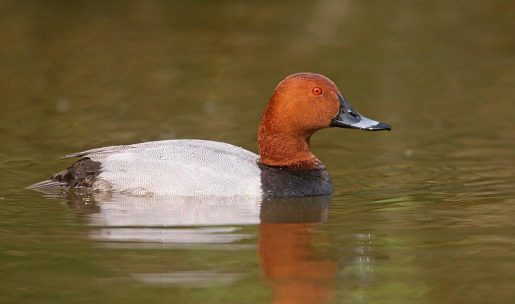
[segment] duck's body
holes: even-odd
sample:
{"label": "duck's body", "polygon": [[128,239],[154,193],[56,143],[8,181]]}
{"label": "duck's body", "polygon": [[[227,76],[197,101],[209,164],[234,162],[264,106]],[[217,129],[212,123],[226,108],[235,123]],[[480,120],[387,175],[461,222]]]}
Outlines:
{"label": "duck's body", "polygon": [[81,157],[83,158],[67,169],[55,175],[49,180],[33,185],[33,187],[57,186],[62,187],[86,187],[96,191],[111,191],[134,195],[197,196],[248,196],[285,197],[313,195],[325,195],[331,193],[331,178],[324,168],[312,170],[292,170],[259,164],[259,155],[244,149],[227,143],[202,140],[164,140],[128,145],[112,146],[89,150],[65,156],[64,158]]}
{"label": "duck's body", "polygon": [[261,195],[260,172],[257,162],[259,156],[247,150],[225,143],[201,140],[163,140],[129,145],[100,148],[73,154],[66,157],[85,157],[100,164],[99,174],[91,185],[93,190],[106,190],[131,194],[142,195],[148,194],[185,196],[208,195],[233,196],[237,195],[248,196]]}
{"label": "duck's body", "polygon": [[69,155],[64,158],[77,157],[82,158],[67,169],[55,175],[51,179],[33,185],[32,188],[64,187],[68,188],[85,187],[100,191],[120,192],[137,195],[198,196],[264,196],[271,197],[314,196],[332,194],[331,179],[324,166],[311,152],[309,146],[309,139],[316,130],[333,126],[371,130],[391,129],[388,125],[367,119],[354,111],[340,93],[332,81],[321,75],[306,73],[290,75],[279,84],[269,102],[262,119],[258,135],[259,155],[239,147],[219,142],[200,140],[172,140],[156,141],[137,144],[99,148]]}

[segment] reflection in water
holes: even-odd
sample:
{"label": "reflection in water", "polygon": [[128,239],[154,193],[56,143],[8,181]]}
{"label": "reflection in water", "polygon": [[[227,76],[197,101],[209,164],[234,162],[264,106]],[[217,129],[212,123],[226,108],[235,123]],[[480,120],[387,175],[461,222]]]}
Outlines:
{"label": "reflection in water", "polygon": [[91,193],[84,195],[72,193],[69,202],[79,209],[88,213],[90,225],[97,227],[89,236],[104,243],[105,247],[119,247],[121,241],[125,247],[140,248],[149,248],[149,244],[160,244],[160,247],[193,247],[197,244],[229,244],[252,238],[252,235],[239,232],[240,228],[232,225],[246,225],[259,223],[259,215],[260,201],[259,197],[233,197],[229,198],[217,197],[169,197],[133,196],[116,193]]}
{"label": "reflection in water", "polygon": [[[331,283],[336,278],[337,266],[334,261],[317,259],[316,251],[312,243],[311,233],[316,224],[326,220],[331,202],[331,196],[299,199],[265,199],[242,197],[225,198],[207,197],[188,198],[182,197],[140,197],[117,194],[68,194],[68,204],[88,215],[90,224],[96,228],[90,233],[90,237],[112,248],[149,248],[147,244],[169,245],[166,247],[205,249],[211,247],[218,249],[220,244],[227,244],[233,246],[247,246],[243,244],[234,244],[255,236],[247,233],[242,233],[240,225],[259,224],[259,256],[262,272],[269,283],[275,303],[319,303],[329,301],[334,295],[334,289]],[[131,277],[140,282],[163,285],[176,285],[186,287],[223,286],[239,280],[246,276],[241,273],[227,273],[208,271],[180,271],[159,273],[132,273]]]}
{"label": "reflection in water", "polygon": [[312,245],[311,233],[316,223],[326,219],[329,205],[331,201],[331,197],[320,197],[294,201],[285,201],[263,202],[261,217],[262,221],[259,227],[260,236],[259,241],[259,252],[261,267],[265,275],[270,282],[273,293],[274,303],[325,303],[334,297],[334,287],[331,283],[335,278],[337,267],[336,263],[330,260],[322,261],[317,259],[316,249]]}
{"label": "reflection in water", "polygon": [[163,285],[177,285],[183,287],[213,287],[214,284],[218,287],[229,285],[242,278],[244,275],[237,273],[223,273],[203,271],[182,271],[184,272],[162,273],[138,274],[133,274],[132,277],[136,280],[145,283]]}
{"label": "reflection in water", "polygon": [[259,223],[260,198],[256,197],[233,197],[229,198],[211,197],[173,197],[131,196],[118,193],[95,193],[87,196],[97,207],[97,212],[91,214],[90,219],[92,225],[110,227],[170,227],[193,226],[238,225]]}
{"label": "reflection in water", "polygon": [[[188,229],[166,228],[102,228],[90,235],[92,238],[103,241],[130,242],[175,243],[186,243],[188,244],[203,243],[215,244],[220,243],[225,244],[240,241],[253,236],[245,234],[234,233],[239,229],[231,227],[226,228],[196,228]],[[134,243],[133,247],[141,247]]]}
{"label": "reflection in water", "polygon": [[266,277],[270,280],[273,293],[274,303],[325,303],[334,297],[334,287],[331,283],[335,278],[337,267],[335,261],[321,261],[316,259],[316,249],[312,246],[311,233],[314,223],[298,223],[274,224],[262,223],[259,228],[260,233],[259,246],[260,263]]}

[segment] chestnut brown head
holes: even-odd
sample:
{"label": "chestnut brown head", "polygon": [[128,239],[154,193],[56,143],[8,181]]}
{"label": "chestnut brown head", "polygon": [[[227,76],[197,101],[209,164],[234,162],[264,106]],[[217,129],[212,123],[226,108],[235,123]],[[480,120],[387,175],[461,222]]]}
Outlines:
{"label": "chestnut brown head", "polygon": [[309,150],[309,138],[316,131],[324,128],[335,127],[360,129],[372,131],[392,129],[389,125],[366,118],[353,109],[334,83],[323,75],[311,73],[297,73],[287,77],[279,83],[269,101],[262,118],[259,130],[258,141],[262,162],[274,165],[302,160],[315,159]]}

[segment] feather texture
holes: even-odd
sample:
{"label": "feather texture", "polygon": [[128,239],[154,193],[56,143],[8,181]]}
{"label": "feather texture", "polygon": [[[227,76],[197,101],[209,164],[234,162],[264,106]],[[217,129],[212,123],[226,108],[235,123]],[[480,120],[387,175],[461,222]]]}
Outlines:
{"label": "feather texture", "polygon": [[73,157],[86,157],[101,163],[101,172],[92,186],[94,190],[107,190],[137,195],[212,196],[261,196],[260,170],[257,164],[258,155],[239,147],[224,143],[204,140],[164,140],[131,145],[113,146],[89,150],[65,156],[66,158]]}

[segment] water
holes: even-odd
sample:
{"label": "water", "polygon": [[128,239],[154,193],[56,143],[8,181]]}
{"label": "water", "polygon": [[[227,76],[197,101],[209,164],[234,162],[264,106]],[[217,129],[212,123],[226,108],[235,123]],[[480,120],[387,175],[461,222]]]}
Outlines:
{"label": "water", "polygon": [[[508,1],[344,1],[244,3],[236,1],[172,3],[158,1],[105,3],[88,1],[32,3],[0,0],[0,303],[153,303],[511,303],[515,301],[515,130],[515,39],[515,5]],[[335,192],[332,198],[261,202],[243,200],[171,201],[96,196],[53,198],[23,188],[71,164],[61,156],[92,147],[173,138],[200,138],[229,142],[256,151],[255,136],[261,112],[276,83],[289,74],[301,71],[321,72],[332,78],[358,111],[371,118],[391,123],[393,132],[372,133],[335,129],[321,131],[311,139],[314,150],[333,176]]]}

